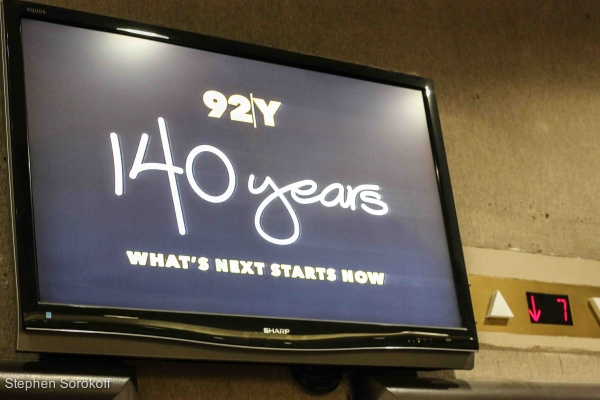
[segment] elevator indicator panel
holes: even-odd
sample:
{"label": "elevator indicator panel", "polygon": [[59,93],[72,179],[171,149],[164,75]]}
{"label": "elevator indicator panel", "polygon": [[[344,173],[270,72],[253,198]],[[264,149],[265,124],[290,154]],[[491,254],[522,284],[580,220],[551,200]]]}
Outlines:
{"label": "elevator indicator panel", "polygon": [[567,295],[546,294],[540,293],[526,292],[530,322],[536,324],[573,325],[573,322],[570,307],[569,299]]}

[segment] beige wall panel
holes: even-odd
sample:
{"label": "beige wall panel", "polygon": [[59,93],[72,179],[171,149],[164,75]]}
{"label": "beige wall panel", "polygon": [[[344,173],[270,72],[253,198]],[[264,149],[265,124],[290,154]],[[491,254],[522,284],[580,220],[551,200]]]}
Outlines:
{"label": "beige wall panel", "polygon": [[527,253],[519,251],[488,249],[471,247],[463,247],[466,268],[469,275],[474,275],[503,278],[512,278],[526,280],[586,286],[593,286],[600,287],[600,261],[576,258],[559,257]]}
{"label": "beige wall panel", "polygon": [[[157,362],[142,362],[137,364],[137,369],[140,397],[144,399],[162,399],[173,398],[190,400],[221,399],[237,399],[252,400],[275,399],[310,399],[314,397],[302,389],[293,379],[290,371],[286,368],[269,366],[193,363]],[[349,393],[349,383],[345,381],[336,390],[322,398],[327,399],[347,400]]]}
{"label": "beige wall panel", "polygon": [[[532,0],[377,0],[318,1],[304,0],[206,0],[141,1],[137,0],[45,0],[44,3],[109,15],[420,75],[435,81],[463,241],[465,245],[500,249],[517,248],[527,251],[600,260],[600,161],[600,2],[593,0],[554,1]],[[292,399],[308,398],[292,381],[286,367],[227,366],[196,363],[139,363],[140,391],[146,399],[262,398],[271,396]],[[488,349],[479,354],[476,370],[459,377],[564,380],[590,380],[590,367],[599,372],[598,355],[571,356],[557,354]],[[0,139],[0,338],[0,358],[14,358],[14,326],[15,316],[6,171],[6,142]],[[348,383],[323,399],[346,398]]]}
{"label": "beige wall panel", "polygon": [[600,382],[600,358],[597,353],[555,353],[531,350],[515,350],[485,346],[476,357],[476,368],[471,371],[456,371],[456,377],[460,379],[493,380],[513,380],[559,382],[583,382],[596,383]]}

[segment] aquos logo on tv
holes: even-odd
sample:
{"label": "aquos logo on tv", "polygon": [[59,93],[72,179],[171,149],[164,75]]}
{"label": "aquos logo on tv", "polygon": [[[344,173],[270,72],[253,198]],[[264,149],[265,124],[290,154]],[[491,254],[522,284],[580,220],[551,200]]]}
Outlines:
{"label": "aquos logo on tv", "polygon": [[[381,216],[389,213],[389,208],[382,198],[379,185],[371,183],[361,184],[354,187],[340,183],[329,183],[320,191],[318,183],[310,179],[305,179],[283,185],[277,184],[269,175],[261,178],[249,173],[246,187],[249,193],[256,195],[267,194],[256,210],[254,219],[255,229],[264,240],[277,245],[291,245],[300,237],[301,225],[290,200],[301,205],[319,203],[325,207],[339,207],[356,211],[359,205],[364,212],[374,216]],[[201,144],[191,149],[187,156],[184,168],[174,165],[166,119],[159,117],[158,124],[161,142],[165,163],[154,163],[144,162],[150,136],[144,132],[141,136],[136,154],[128,176],[134,180],[144,171],[162,171],[167,174],[179,233],[186,236],[186,222],[183,217],[183,208],[176,175],[185,175],[190,186],[199,197],[207,202],[216,204],[225,202],[233,196],[238,186],[238,173],[229,157],[221,150],[213,146]],[[262,114],[265,127],[276,128],[276,117],[282,108],[282,103],[278,101],[266,101],[251,94],[249,98],[238,93],[228,97],[217,91],[208,89],[203,96],[203,101],[210,111],[207,117],[222,118],[230,105],[234,107],[229,114],[232,121],[252,124],[257,128],[256,117],[257,111]],[[199,185],[194,175],[194,165],[199,156],[206,153],[218,157],[225,167],[227,184],[226,189],[218,195],[207,194]],[[280,201],[287,211],[293,226],[293,233],[288,237],[274,237],[268,233],[268,227],[263,226],[262,216],[266,209],[276,201]],[[115,193],[118,197],[124,195],[124,180],[125,170],[119,137],[116,132],[111,132],[110,138],[114,163]]]}

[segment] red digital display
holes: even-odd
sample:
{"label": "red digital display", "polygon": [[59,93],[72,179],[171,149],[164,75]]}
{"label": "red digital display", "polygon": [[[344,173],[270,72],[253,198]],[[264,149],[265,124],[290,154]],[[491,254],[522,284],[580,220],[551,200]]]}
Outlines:
{"label": "red digital display", "polygon": [[527,292],[528,309],[531,323],[566,325],[573,325],[568,296],[566,295],[560,295],[537,293]]}

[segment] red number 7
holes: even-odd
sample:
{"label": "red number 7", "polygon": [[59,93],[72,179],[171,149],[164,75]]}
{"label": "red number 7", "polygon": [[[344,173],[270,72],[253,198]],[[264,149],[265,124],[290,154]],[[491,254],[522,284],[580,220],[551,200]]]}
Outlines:
{"label": "red number 7", "polygon": [[563,298],[558,298],[556,302],[563,303],[564,311],[564,319],[566,323],[568,320],[567,304],[567,300]]}

